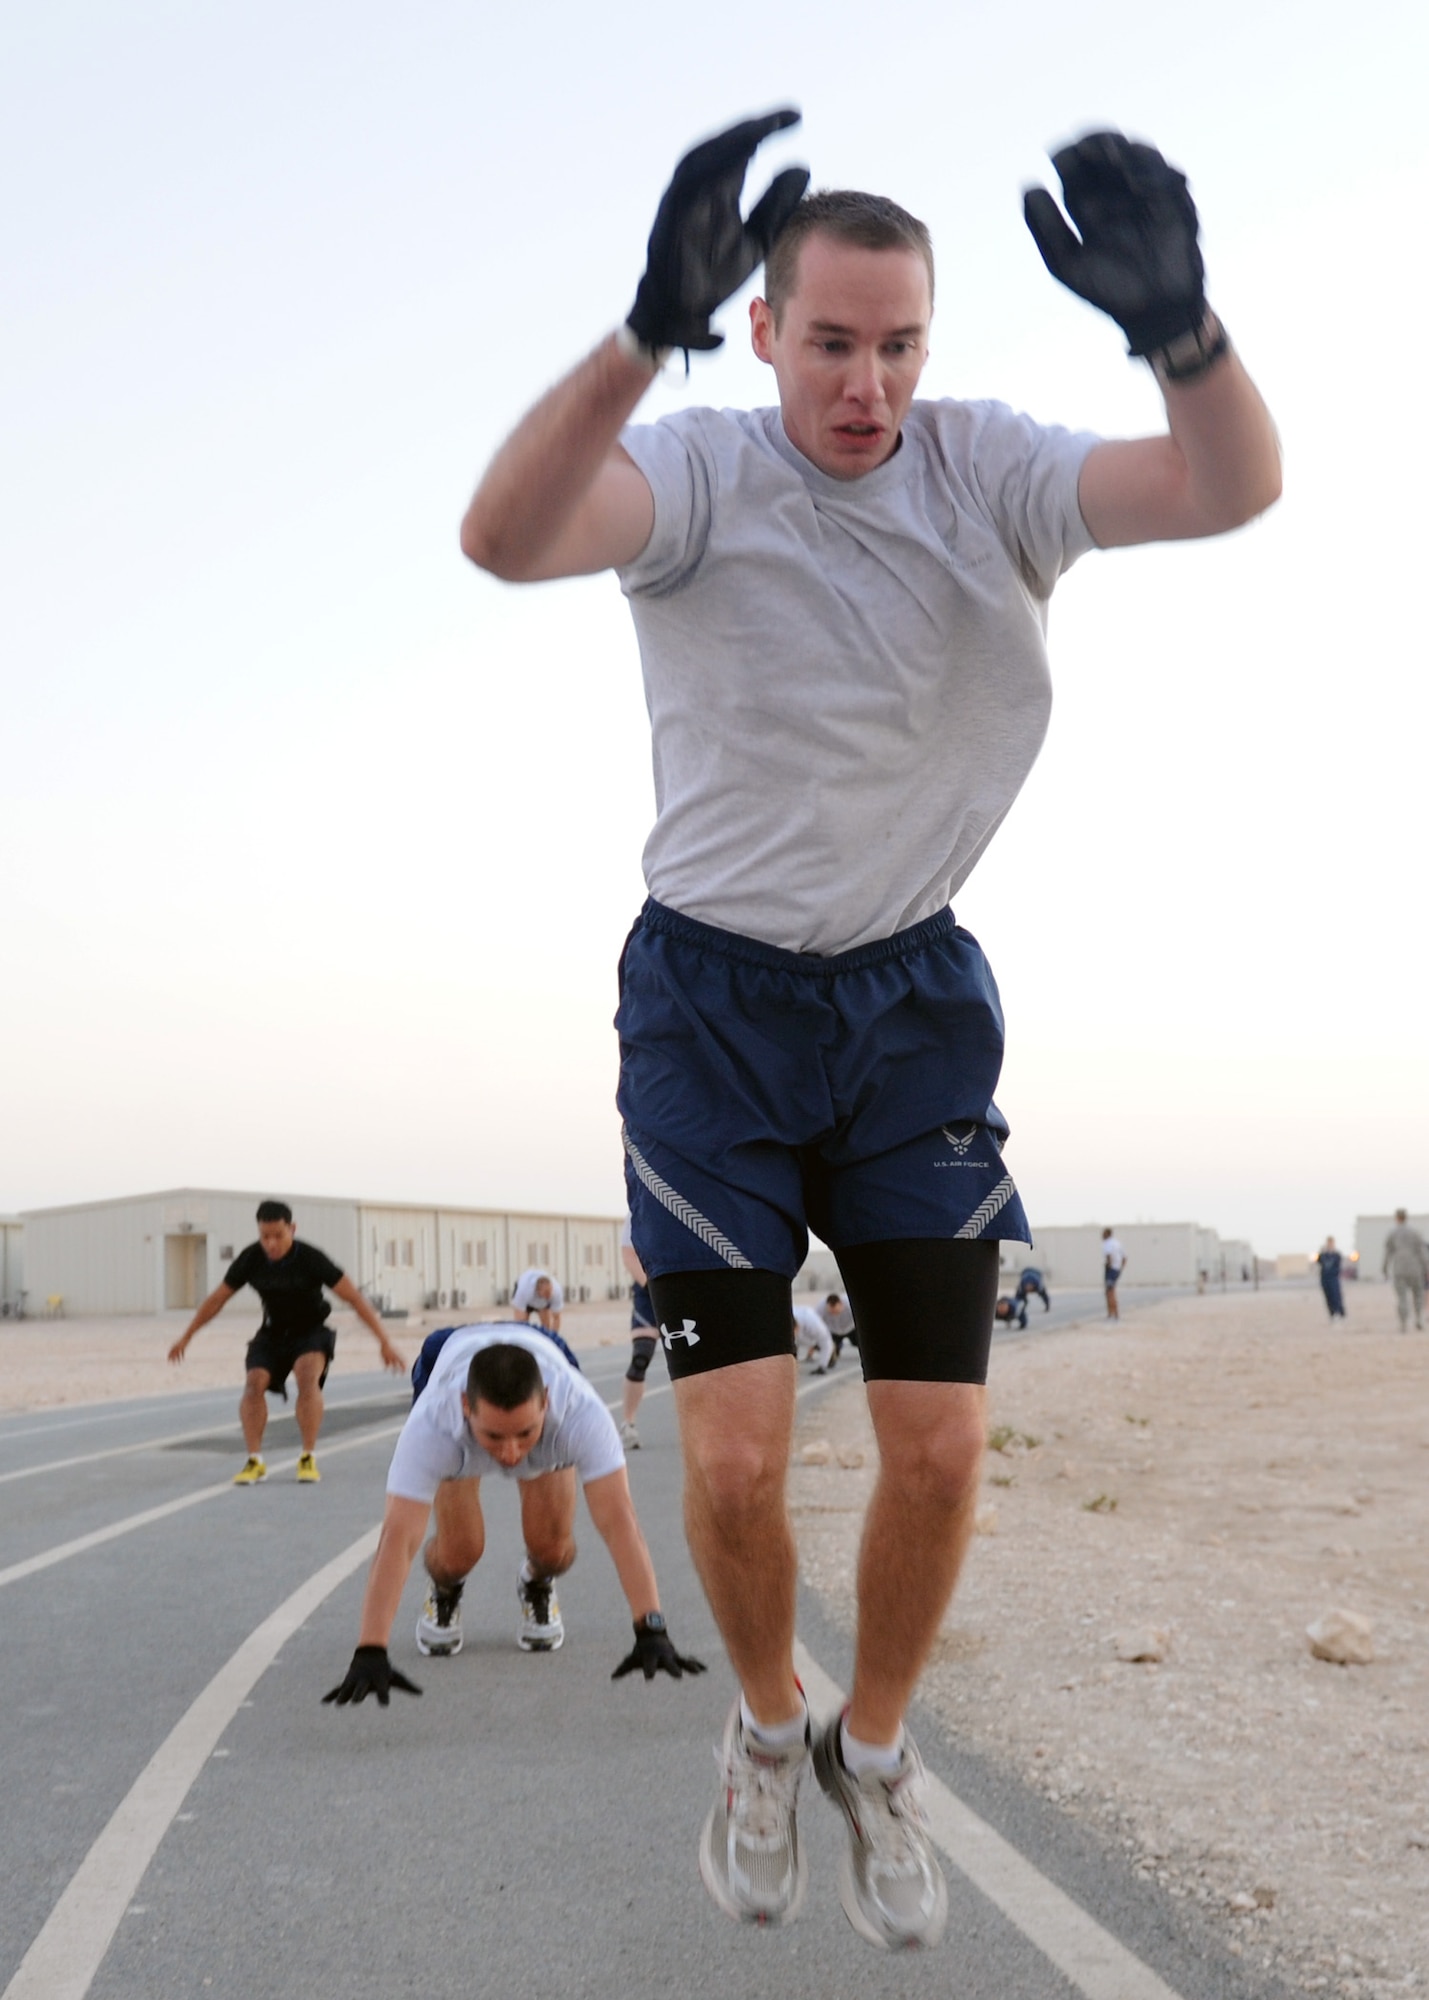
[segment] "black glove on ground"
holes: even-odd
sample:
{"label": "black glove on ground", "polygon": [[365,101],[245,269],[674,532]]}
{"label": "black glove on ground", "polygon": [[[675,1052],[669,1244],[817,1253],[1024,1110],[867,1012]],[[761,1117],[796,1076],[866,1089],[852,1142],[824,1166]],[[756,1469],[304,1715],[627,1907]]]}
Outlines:
{"label": "black glove on ground", "polygon": [[643,1620],[635,1624],[635,1646],[613,1672],[611,1678],[618,1679],[638,1669],[642,1671],[647,1682],[652,1681],[656,1673],[662,1671],[675,1678],[706,1671],[704,1663],[694,1658],[679,1655],[663,1625],[657,1630],[648,1630]]}
{"label": "black glove on ground", "polygon": [[1024,216],[1048,270],[1069,289],[1116,320],[1126,334],[1132,355],[1143,356],[1202,326],[1206,313],[1203,264],[1198,244],[1198,216],[1185,179],[1155,148],[1110,131],[1089,134],[1052,156],[1062,186],[1064,206],[1079,235],[1069,229],[1052,196],[1044,188],[1029,189],[1024,194]]}
{"label": "black glove on ground", "polygon": [[374,1693],[381,1707],[389,1706],[391,1687],[418,1696],[423,1691],[391,1664],[385,1646],[361,1645],[356,1648],[344,1681],[321,1698],[323,1702],[343,1705],[362,1702],[369,1693]]}
{"label": "black glove on ground", "polygon": [[740,199],[748,163],[765,137],[799,122],[799,111],[788,107],[741,123],[693,148],[679,163],[660,204],[648,242],[647,263],[627,324],[646,349],[714,350],[724,338],[711,330],[710,316],[757,269],[778,232],[803,195],[810,177],[806,169],[794,166],[781,172],[748,216],[740,216]]}

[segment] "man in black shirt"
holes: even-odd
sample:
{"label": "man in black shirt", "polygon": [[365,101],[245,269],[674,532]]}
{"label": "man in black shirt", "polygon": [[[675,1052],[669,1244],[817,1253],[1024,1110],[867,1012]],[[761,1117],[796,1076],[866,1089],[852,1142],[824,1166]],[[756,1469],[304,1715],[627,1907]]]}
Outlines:
{"label": "man in black shirt", "polygon": [[296,1416],[303,1448],[295,1472],[300,1483],[315,1483],[320,1477],[313,1454],[323,1415],[322,1389],[336,1346],[324,1286],[357,1313],[376,1338],[386,1368],[405,1374],[406,1361],[389,1340],[371,1304],[336,1264],[315,1246],[297,1240],[290,1207],[277,1201],[263,1201],[257,1209],[258,1241],[246,1247],[230,1266],[223,1281],[202,1301],[187,1329],[169,1350],[169,1361],[179,1363],[196,1332],[219,1313],[237,1291],[250,1284],[263,1302],[264,1320],[246,1352],[246,1382],[239,1412],[249,1458],[233,1483],[250,1487],[268,1476],[260,1448],[267,1420],[267,1393],[285,1394],[290,1372],[297,1384]]}

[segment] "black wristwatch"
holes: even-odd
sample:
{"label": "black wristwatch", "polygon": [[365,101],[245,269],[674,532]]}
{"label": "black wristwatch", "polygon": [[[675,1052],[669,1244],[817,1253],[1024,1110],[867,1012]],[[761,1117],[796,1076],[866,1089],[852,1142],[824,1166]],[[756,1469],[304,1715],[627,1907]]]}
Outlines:
{"label": "black wristwatch", "polygon": [[657,1610],[649,1613],[635,1623],[636,1633],[665,1634],[667,1630],[666,1621],[662,1613]]}

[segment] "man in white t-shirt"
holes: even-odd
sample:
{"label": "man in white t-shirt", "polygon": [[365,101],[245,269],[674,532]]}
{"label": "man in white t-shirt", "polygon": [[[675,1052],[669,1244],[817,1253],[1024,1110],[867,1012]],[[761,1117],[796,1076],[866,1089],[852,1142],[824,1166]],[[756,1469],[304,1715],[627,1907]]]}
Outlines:
{"label": "man in white t-shirt", "polygon": [[1117,1288],[1127,1260],[1123,1246],[1110,1227],[1104,1227],[1102,1234],[1102,1250],[1104,1265],[1104,1285],[1107,1319],[1119,1320],[1120,1315]]}
{"label": "man in white t-shirt", "polygon": [[448,1657],[462,1650],[460,1603],[466,1579],[482,1557],[486,1537],[479,1490],[483,1477],[515,1480],[518,1486],[526,1554],[518,1578],[521,1649],[542,1653],[560,1648],[565,1633],[553,1583],[575,1561],[574,1520],[578,1479],[593,1523],[608,1547],[634,1620],[635,1646],[612,1675],[702,1672],[701,1662],[677,1654],[664,1624],[654,1572],[629,1491],[623,1451],[608,1409],[587,1380],[546,1335],[513,1322],[450,1329],[429,1337],[414,1373],[416,1400],[394,1450],[381,1535],[368,1578],[357,1649],[345,1680],[323,1699],[341,1705],[362,1701],[370,1691],[386,1707],[390,1688],[420,1692],[390,1661],[387,1649],[403,1589],[434,1509],[437,1531],[424,1552],[430,1587],[415,1635],[421,1653]]}
{"label": "man in white t-shirt", "polygon": [[[1026,220],[1052,274],[1118,322],[1164,393],[1165,433],[1114,443],[1038,424],[992,402],[914,400],[929,348],[934,262],[927,227],[885,197],[843,190],[803,198],[808,171],[787,167],[746,217],[740,195],[753,152],[799,116],[787,109],[719,133],[683,158],[661,202],[629,319],[527,414],[495,456],[462,523],[465,554],[513,583],[616,571],[636,624],[653,736],[657,818],[643,856],[649,895],[621,957],[621,1106],[630,1212],[676,1394],[690,1547],[740,1681],[700,1847],[701,1878],[720,1909],[743,1922],[789,1922],[808,1876],[794,1806],[808,1758],[850,1833],[840,1900],[859,1934],[880,1947],[935,1943],[948,1900],[919,1802],[923,1768],[902,1721],[972,1536],[985,1431],[985,1385],[1001,1240],[1029,1241],[995,1100],[1003,1025],[992,971],[948,907],[1015,798],[1040,747],[1051,701],[1044,626],[1055,582],[1091,548],[1216,534],[1245,523],[1279,496],[1279,452],[1269,416],[1206,300],[1195,213],[1184,178],[1152,149],[1113,133],[1090,134],[1054,157],[1075,233],[1044,189],[1026,197]],[[812,1230],[836,1255],[855,1316],[880,1464],[860,1561],[858,1631],[850,1705],[813,1738],[793,1659],[796,1553],[785,1490],[795,1391],[790,1294]],[[683,409],[652,424],[629,422],[669,352],[718,348],[711,317],[767,257],[764,294],[749,306],[753,351],[775,374],[777,409]]]}
{"label": "man in white t-shirt", "polygon": [[524,1322],[534,1321],[550,1331],[559,1332],[564,1302],[563,1288],[547,1271],[534,1267],[522,1273],[514,1289],[511,1302],[512,1318]]}
{"label": "man in white t-shirt", "polygon": [[820,1313],[814,1307],[794,1305],[792,1309],[794,1325],[796,1352],[799,1359],[814,1362],[814,1374],[825,1374],[833,1366],[836,1354],[834,1337]]}

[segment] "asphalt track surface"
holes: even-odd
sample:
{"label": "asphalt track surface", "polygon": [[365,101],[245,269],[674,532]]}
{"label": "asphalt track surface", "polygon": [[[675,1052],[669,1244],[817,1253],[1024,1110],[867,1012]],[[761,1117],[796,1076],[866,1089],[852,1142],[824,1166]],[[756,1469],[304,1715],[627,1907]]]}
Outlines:
{"label": "asphalt track surface", "polygon": [[[880,1954],[861,1941],[843,1919],[834,1881],[842,1824],[810,1779],[800,1809],[812,1880],[800,1921],[788,1930],[747,1930],[718,1915],[699,1884],[695,1842],[717,1778],[712,1753],[733,1694],[732,1676],[683,1546],[678,1449],[668,1384],[651,1380],[630,1475],[674,1637],[711,1671],[680,1683],[609,1678],[629,1644],[629,1622],[607,1553],[582,1515],[581,1558],[559,1587],[568,1638],[558,1654],[528,1657],[516,1647],[516,1495],[487,1482],[488,1550],[465,1595],[465,1649],[455,1660],[422,1660],[412,1638],[422,1587],[413,1575],[391,1652],[425,1693],[338,1711],[319,1700],[347,1668],[392,1445],[407,1399],[393,1378],[338,1369],[319,1452],[322,1484],[298,1487],[292,1418],[270,1423],[266,1484],[237,1490],[236,1390],[0,1419],[0,2000],[251,2000],[408,1995],[753,1996],[822,2000],[956,1994],[972,2000],[1269,2000],[1283,1992],[1228,1955],[1192,1911],[1132,1876],[1127,1861],[1002,1772],[962,1752],[927,1713],[911,1718],[934,1783],[933,1820],[951,1885],[949,1936],[935,1953]],[[816,1714],[831,1711],[849,1677],[849,1644],[807,1593],[800,1603],[800,1665]],[[582,1359],[607,1401],[617,1403],[625,1351],[600,1348]],[[806,1398],[848,1379],[843,1368],[800,1385]]]}

